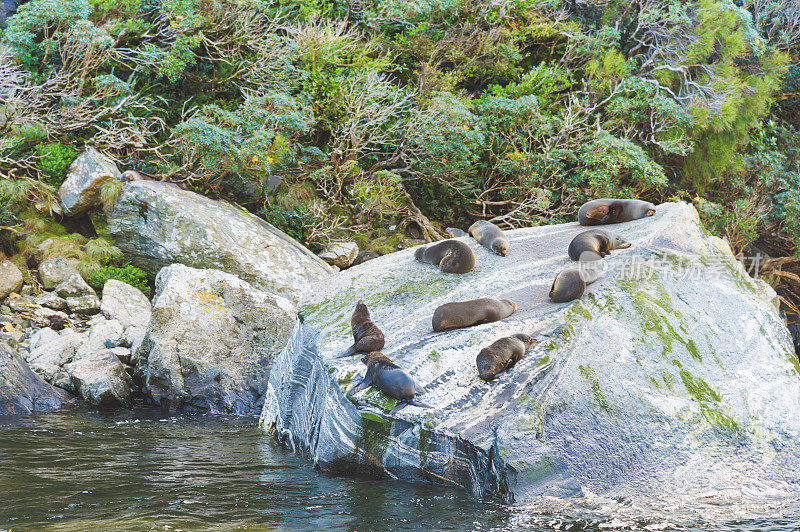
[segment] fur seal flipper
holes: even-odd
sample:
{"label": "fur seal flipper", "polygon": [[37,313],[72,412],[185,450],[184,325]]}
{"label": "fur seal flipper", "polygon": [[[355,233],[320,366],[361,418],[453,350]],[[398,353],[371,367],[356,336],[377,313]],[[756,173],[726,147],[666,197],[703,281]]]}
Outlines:
{"label": "fur seal flipper", "polygon": [[585,268],[578,269],[570,268],[562,271],[557,275],[553,282],[549,295],[551,301],[555,303],[567,302],[581,298],[587,286],[598,279],[599,274],[596,270]]}
{"label": "fur seal flipper", "polygon": [[466,273],[472,270],[475,265],[475,258],[471,248],[465,242],[450,239],[419,248],[415,252],[415,259],[425,263],[437,265],[444,273]]}
{"label": "fur seal flipper", "polygon": [[588,202],[581,206],[578,213],[578,220],[581,225],[600,225],[625,222],[651,216],[655,213],[655,205],[649,202],[633,199],[624,199],[600,198]]}
{"label": "fur seal flipper", "polygon": [[409,374],[395,364],[388,358],[379,352],[370,352],[360,360],[368,366],[364,379],[346,394],[350,396],[370,386],[374,386],[387,395],[404,403],[412,403],[420,387]]}
{"label": "fur seal flipper", "polygon": [[358,353],[368,353],[374,351],[378,351],[384,347],[385,343],[385,338],[381,330],[372,322],[367,308],[363,301],[359,300],[351,318],[351,328],[354,339],[354,343],[345,353],[341,354],[338,358],[349,356]]}
{"label": "fur seal flipper", "polygon": [[519,333],[512,336],[502,338],[496,341],[489,346],[482,349],[476,358],[476,363],[480,378],[486,381],[494,379],[496,375],[514,366],[523,356],[525,351],[537,343],[537,340],[526,334]]}
{"label": "fur seal flipper", "polygon": [[568,249],[568,253],[571,259],[577,261],[585,261],[598,260],[609,254],[611,250],[628,248],[632,245],[626,239],[614,232],[600,229],[592,229],[578,234],[570,243]]}
{"label": "fur seal flipper", "polygon": [[492,223],[484,220],[476,222],[469,227],[469,234],[483,246],[491,250],[496,254],[502,256],[506,256],[509,248],[509,241],[505,234],[499,227]]}
{"label": "fur seal flipper", "polygon": [[515,303],[507,299],[482,298],[468,301],[446,303],[438,307],[434,312],[432,320],[432,326],[434,331],[438,332],[467,327],[497,321],[505,318],[514,313],[517,307]]}

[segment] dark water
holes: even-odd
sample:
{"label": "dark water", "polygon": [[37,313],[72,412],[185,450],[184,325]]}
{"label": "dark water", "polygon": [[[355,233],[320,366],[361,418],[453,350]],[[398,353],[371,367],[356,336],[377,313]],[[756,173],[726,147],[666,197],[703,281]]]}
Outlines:
{"label": "dark water", "polygon": [[370,530],[481,530],[523,528],[535,530],[675,529],[760,530],[798,530],[800,519],[786,518],[785,507],[774,517],[718,523],[628,519],[607,511],[602,519],[579,514],[583,511],[547,507],[516,509],[475,499],[460,491],[423,485],[326,476],[315,471],[307,462],[273,443],[259,431],[255,419],[232,417],[184,416],[163,418],[158,412],[143,410],[117,413],[60,413],[12,421],[0,421],[0,530],[180,530],[347,529]]}

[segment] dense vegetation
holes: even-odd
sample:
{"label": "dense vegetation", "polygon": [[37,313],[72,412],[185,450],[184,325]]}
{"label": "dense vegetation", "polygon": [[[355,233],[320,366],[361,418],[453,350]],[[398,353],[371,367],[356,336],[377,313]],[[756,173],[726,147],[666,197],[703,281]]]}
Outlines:
{"label": "dense vegetation", "polygon": [[[23,260],[45,238],[56,236],[67,248],[72,241],[92,272],[122,259],[109,250],[88,260],[85,245],[51,218],[48,207],[69,163],[87,145],[114,156],[121,168],[138,170],[243,204],[313,248],[336,236],[354,239],[366,247],[385,252],[403,244],[403,235],[431,239],[448,226],[466,227],[475,218],[491,218],[510,227],[569,221],[584,200],[600,196],[638,197],[656,202],[681,198],[695,203],[711,231],[727,237],[735,253],[752,251],[754,245],[782,259],[778,281],[800,284],[791,272],[800,256],[800,66],[800,11],[793,0],[313,0],[30,0],[10,19],[2,37],[2,135],[0,149],[0,220],[16,219],[38,229],[21,246]],[[101,222],[90,236],[95,243],[103,240]]]}

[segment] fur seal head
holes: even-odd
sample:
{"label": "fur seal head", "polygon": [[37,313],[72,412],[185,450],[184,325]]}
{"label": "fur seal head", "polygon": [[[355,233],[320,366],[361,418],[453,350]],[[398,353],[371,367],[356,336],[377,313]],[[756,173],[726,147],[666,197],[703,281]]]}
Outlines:
{"label": "fur seal head", "polygon": [[629,248],[632,244],[620,235],[611,231],[596,229],[592,229],[578,234],[570,243],[568,249],[568,253],[571,259],[577,261],[587,261],[598,260],[606,256],[612,250]]}
{"label": "fur seal head", "polygon": [[498,255],[502,256],[506,256],[509,248],[509,241],[505,234],[499,227],[492,223],[484,220],[473,223],[469,230],[469,234],[479,242],[483,246],[488,248]]}

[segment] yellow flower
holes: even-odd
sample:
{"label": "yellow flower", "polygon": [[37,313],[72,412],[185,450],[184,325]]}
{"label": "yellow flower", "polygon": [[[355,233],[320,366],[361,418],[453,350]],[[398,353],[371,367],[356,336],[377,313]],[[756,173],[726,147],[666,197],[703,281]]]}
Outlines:
{"label": "yellow flower", "polygon": [[466,125],[463,126],[463,127],[465,131],[469,131],[469,127]]}
{"label": "yellow flower", "polygon": [[255,163],[257,163],[259,159],[258,158],[255,154],[252,158],[252,162]]}
{"label": "yellow flower", "polygon": [[273,158],[268,156],[267,157],[267,162],[271,164],[273,162]]}

